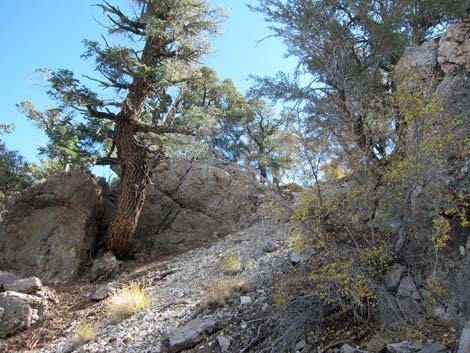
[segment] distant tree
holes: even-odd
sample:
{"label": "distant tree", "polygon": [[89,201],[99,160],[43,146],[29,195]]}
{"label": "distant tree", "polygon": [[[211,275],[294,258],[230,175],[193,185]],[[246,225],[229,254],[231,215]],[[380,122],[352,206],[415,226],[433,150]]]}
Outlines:
{"label": "distant tree", "polygon": [[183,109],[194,112],[191,115],[195,116],[203,114],[211,116],[214,125],[205,142],[213,153],[231,162],[239,162],[244,145],[242,137],[244,132],[241,125],[241,121],[246,113],[246,109],[247,105],[245,97],[241,94],[230,79],[220,80],[214,70],[207,67],[201,68],[201,75],[188,82],[186,92],[183,97],[182,105]]}
{"label": "distant tree", "polygon": [[279,173],[288,167],[290,161],[289,150],[290,135],[286,131],[286,119],[275,114],[264,100],[257,98],[247,98],[241,94],[230,79],[220,80],[213,69],[205,67],[201,69],[201,75],[187,82],[185,91],[182,97],[181,110],[193,112],[189,116],[211,115],[214,127],[202,142],[207,144],[209,148],[208,154],[212,153],[229,161],[254,167],[262,179],[267,180],[268,176],[275,179],[279,179]]}
{"label": "distant tree", "polygon": [[[67,126],[66,120],[74,116],[72,112],[78,112],[88,131],[94,130],[94,134],[84,134],[83,139],[90,139],[90,144],[75,141],[58,149],[82,159],[81,146],[99,143],[104,145],[106,154],[96,159],[96,164],[114,164],[120,171],[120,187],[113,219],[108,230],[108,248],[120,257],[129,256],[131,243],[145,199],[145,189],[149,179],[148,152],[162,152],[164,146],[151,146],[147,144],[149,135],[182,134],[196,134],[197,126],[185,124],[187,116],[180,111],[182,90],[187,82],[200,74],[197,64],[209,48],[207,38],[217,32],[222,14],[217,10],[211,10],[205,0],[139,0],[135,2],[134,15],[127,15],[118,8],[105,1],[99,5],[110,22],[109,33],[130,39],[131,46],[121,43],[113,44],[103,37],[104,44],[94,41],[85,41],[86,51],[83,58],[95,58],[97,72],[102,76],[98,78],[89,78],[103,87],[114,90],[115,96],[110,99],[80,83],[68,69],[49,73],[50,90],[49,95],[60,103],[58,107],[62,121],[59,126]],[[73,123],[71,129],[60,133],[59,141],[70,132],[80,128],[80,123]]]}
{"label": "distant tree", "polygon": [[[9,150],[0,138],[0,219],[2,219],[2,214],[14,198],[17,193],[32,185],[34,179],[31,172],[30,167],[21,155],[16,151]],[[0,134],[11,132],[13,124],[0,123]]]}
{"label": "distant tree", "polygon": [[247,101],[248,107],[247,113],[242,120],[242,126],[245,136],[246,145],[242,152],[247,162],[254,165],[262,179],[267,180],[270,175],[273,181],[278,184],[283,170],[288,169],[291,161],[292,147],[295,143],[287,129],[286,119],[278,115],[268,106],[267,102],[259,98],[252,98]]}

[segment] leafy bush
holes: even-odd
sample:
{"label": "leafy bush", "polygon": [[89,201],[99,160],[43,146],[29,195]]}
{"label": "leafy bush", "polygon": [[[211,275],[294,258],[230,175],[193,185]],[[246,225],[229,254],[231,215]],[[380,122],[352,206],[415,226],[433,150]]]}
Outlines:
{"label": "leafy bush", "polygon": [[151,296],[148,290],[136,283],[131,283],[131,284],[118,290],[110,296],[107,302],[107,311],[110,319],[117,322],[128,318],[134,315],[150,305],[151,300]]}

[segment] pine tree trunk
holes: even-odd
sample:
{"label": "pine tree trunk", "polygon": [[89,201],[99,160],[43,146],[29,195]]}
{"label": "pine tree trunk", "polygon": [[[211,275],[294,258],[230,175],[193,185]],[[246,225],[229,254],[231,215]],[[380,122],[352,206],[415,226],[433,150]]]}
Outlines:
{"label": "pine tree trunk", "polygon": [[146,150],[138,138],[137,124],[144,105],[152,86],[143,80],[136,80],[131,88],[120,112],[117,117],[115,136],[115,141],[120,162],[121,172],[121,181],[115,210],[112,221],[107,233],[107,245],[109,250],[115,253],[115,255],[122,258],[130,255],[132,241],[145,199],[145,191],[148,179],[147,161]]}
{"label": "pine tree trunk", "polygon": [[121,179],[119,192],[115,211],[112,222],[108,231],[108,249],[115,253],[119,257],[124,257],[129,255],[131,250],[131,243],[145,199],[145,192],[147,181],[147,167],[145,150],[139,143],[133,130],[132,124],[124,122],[118,124],[116,131],[116,140],[121,162]]}
{"label": "pine tree trunk", "polygon": [[[146,186],[148,181],[147,158],[146,149],[139,139],[137,126],[140,121],[140,116],[149,95],[152,91],[155,83],[152,77],[141,76],[137,75],[134,80],[122,105],[120,113],[116,117],[116,125],[114,141],[116,145],[121,169],[121,183],[113,218],[107,233],[107,248],[120,258],[129,256],[131,251],[131,244],[144,203],[146,194]],[[163,38],[148,36],[140,59],[141,63],[150,67],[155,64],[156,60],[165,50],[166,42]],[[167,9],[158,7],[156,2],[153,6],[147,7],[147,16],[156,16],[161,20],[166,20]]]}

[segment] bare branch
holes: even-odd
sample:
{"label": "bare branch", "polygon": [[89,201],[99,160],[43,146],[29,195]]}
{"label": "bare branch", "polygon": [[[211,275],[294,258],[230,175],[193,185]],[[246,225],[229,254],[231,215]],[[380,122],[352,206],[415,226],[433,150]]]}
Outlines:
{"label": "bare branch", "polygon": [[116,115],[108,111],[109,112],[104,112],[96,110],[92,105],[88,105],[86,106],[88,115],[89,115],[92,117],[100,119],[107,119],[113,121],[117,120],[116,119]]}
{"label": "bare branch", "polygon": [[107,157],[102,157],[104,158],[100,158],[96,159],[95,163],[93,164],[98,165],[119,165],[121,162],[121,160],[117,158]]}
{"label": "bare branch", "polygon": [[177,128],[165,126],[155,126],[136,122],[135,121],[134,126],[138,132],[144,132],[160,134],[179,134],[186,135],[195,136],[196,134],[195,130]]}

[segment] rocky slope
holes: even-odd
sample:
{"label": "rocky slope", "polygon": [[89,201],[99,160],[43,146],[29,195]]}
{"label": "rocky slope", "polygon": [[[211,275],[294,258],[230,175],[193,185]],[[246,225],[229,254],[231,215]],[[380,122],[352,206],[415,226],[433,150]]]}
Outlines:
{"label": "rocky slope", "polygon": [[[254,323],[244,323],[236,316],[239,309],[254,313],[268,310],[271,305],[268,299],[266,286],[283,273],[291,269],[289,248],[284,246],[289,234],[287,225],[271,220],[265,220],[257,225],[231,235],[209,247],[196,249],[176,256],[168,260],[135,272],[124,273],[113,279],[116,282],[126,283],[133,279],[147,285],[152,295],[152,303],[149,308],[129,319],[117,324],[105,325],[106,317],[99,318],[98,340],[83,345],[75,340],[73,327],[82,320],[80,310],[76,311],[76,319],[65,328],[68,335],[39,352],[162,352],[162,342],[169,338],[170,349],[178,352],[182,348],[191,348],[202,341],[206,344],[217,341],[217,335],[206,340],[204,332],[217,331],[219,336],[224,336],[224,327],[232,325],[240,325],[245,328],[235,334],[229,330],[226,334],[232,348],[248,344],[254,327]],[[238,255],[242,264],[242,269],[238,275],[247,281],[246,293],[238,293],[228,305],[213,311],[205,308],[208,295],[207,289],[213,284],[230,275],[224,274],[223,258],[229,253]],[[175,328],[184,326],[189,320],[193,326],[189,333]],[[91,304],[99,308],[101,303]],[[95,288],[88,293],[90,297]],[[197,321],[190,321],[197,316]],[[216,342],[214,348],[219,349]]]}

